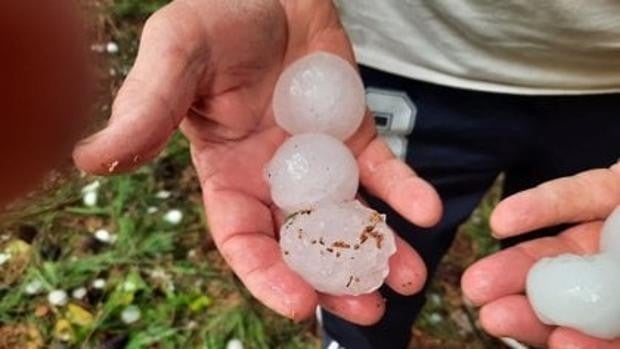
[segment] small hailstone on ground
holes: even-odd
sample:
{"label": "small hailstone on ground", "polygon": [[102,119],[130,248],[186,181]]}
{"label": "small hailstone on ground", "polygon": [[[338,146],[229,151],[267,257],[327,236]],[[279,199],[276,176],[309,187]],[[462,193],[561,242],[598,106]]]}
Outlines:
{"label": "small hailstone on ground", "polygon": [[12,257],[10,253],[6,253],[2,252],[4,253],[0,253],[0,266],[1,266],[8,262],[11,258]]}
{"label": "small hailstone on ground", "polygon": [[441,298],[437,293],[433,293],[429,295],[429,297],[430,301],[435,305],[440,305],[442,302]]}
{"label": "small hailstone on ground", "polygon": [[84,205],[89,207],[93,207],[97,205],[98,197],[98,191],[101,185],[100,181],[97,180],[83,187],[81,191],[83,196],[83,201]]}
{"label": "small hailstone on ground", "polygon": [[56,306],[62,306],[66,305],[68,300],[68,296],[66,292],[63,290],[52,290],[48,295],[48,301],[51,305]]}
{"label": "small hailstone on ground", "polygon": [[170,191],[162,190],[158,192],[155,195],[156,198],[164,200],[170,198],[172,194]]}
{"label": "small hailstone on ground", "polygon": [[280,233],[280,245],[284,259],[291,269],[295,271],[318,291],[334,295],[357,295],[369,293],[379,288],[383,283],[389,272],[389,259],[396,251],[394,232],[387,225],[384,216],[371,209],[364,206],[358,201],[350,201],[345,203],[324,205],[312,210],[297,212],[282,225]]}
{"label": "small hailstone on ground", "polygon": [[147,213],[149,214],[153,214],[159,211],[160,210],[156,207],[152,206],[147,208]]}
{"label": "small hailstone on ground", "polygon": [[98,193],[96,192],[88,192],[83,195],[83,204],[88,207],[93,207],[97,205],[98,199]]}
{"label": "small hailstone on ground", "polygon": [[111,54],[115,54],[119,52],[119,47],[117,43],[113,42],[108,42],[106,45],[106,52],[110,53]]}
{"label": "small hailstone on ground", "polygon": [[74,299],[81,300],[87,295],[87,289],[84,287],[80,287],[75,289],[72,291],[72,296]]}
{"label": "small hailstone on ground", "polygon": [[226,346],[226,349],[243,349],[243,343],[238,339],[234,338],[234,339],[229,340]]}
{"label": "small hailstone on ground", "polygon": [[329,134],[339,139],[344,140],[352,136],[361,124],[366,111],[365,92],[362,81],[354,67],[347,61],[335,55],[323,51],[306,56],[291,64],[281,75],[275,87],[273,101],[273,107],[277,124],[291,134],[295,134],[313,132]]}
{"label": "small hailstone on ground", "polygon": [[437,324],[443,321],[443,316],[438,313],[432,313],[429,317],[429,321],[433,324]]}
{"label": "small hailstone on ground", "polygon": [[322,204],[343,202],[354,198],[358,190],[359,172],[355,158],[349,149],[340,140],[324,134],[314,134],[310,133],[293,136],[281,145],[266,168],[266,174],[271,190],[271,196],[276,205],[288,213],[313,208]]}
{"label": "small hailstone on ground", "polygon": [[104,229],[99,229],[94,233],[94,237],[99,241],[103,243],[109,244],[113,244],[116,241],[117,237],[115,234],[111,234],[108,230]]}
{"label": "small hailstone on ground", "polygon": [[101,289],[105,288],[107,283],[106,280],[99,278],[101,279],[97,279],[92,282],[92,287],[96,289]]}
{"label": "small hailstone on ground", "polygon": [[141,316],[141,312],[139,308],[137,306],[131,305],[130,305],[123,310],[121,314],[121,320],[126,324],[132,324],[140,320]]}
{"label": "small hailstone on ground", "polygon": [[163,219],[168,223],[174,225],[180,224],[183,218],[183,212],[177,209],[171,209],[173,210],[169,210],[164,216]]}
{"label": "small hailstone on ground", "polygon": [[127,292],[133,292],[137,290],[137,285],[133,282],[128,280],[123,283],[123,290]]}
{"label": "small hailstone on ground", "polygon": [[41,292],[43,288],[43,283],[39,280],[34,280],[25,285],[25,293],[29,295],[35,295]]}

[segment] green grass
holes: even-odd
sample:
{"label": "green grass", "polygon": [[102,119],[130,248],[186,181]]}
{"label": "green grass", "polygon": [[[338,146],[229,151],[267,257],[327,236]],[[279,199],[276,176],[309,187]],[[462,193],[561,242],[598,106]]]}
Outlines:
{"label": "green grass", "polygon": [[[33,240],[25,242],[15,233],[0,248],[0,252],[19,241],[28,262],[26,269],[13,268],[18,274],[0,292],[0,324],[29,324],[38,329],[47,345],[68,344],[72,347],[96,348],[115,339],[130,348],[154,347],[159,348],[223,348],[230,338],[240,338],[247,348],[314,348],[316,340],[307,335],[307,325],[297,325],[276,316],[253,301],[229,270],[225,268],[208,242],[204,219],[189,167],[187,142],[177,135],[164,153],[154,164],[131,175],[100,179],[99,200],[97,207],[87,207],[82,204],[79,186],[72,184],[72,193],[66,194],[67,187],[59,189],[59,193],[72,198],[42,212],[14,218],[3,230],[9,232],[18,232],[20,227],[29,226],[37,232]],[[88,325],[71,322],[69,341],[61,341],[54,329],[60,321],[71,319],[66,307],[51,307],[46,298],[49,291],[60,288],[69,292],[80,287],[87,287],[90,295],[81,301],[72,300],[71,304],[77,305],[94,317]],[[142,310],[142,319],[131,326],[121,322],[120,314],[130,304]],[[115,244],[107,245],[93,239],[93,231],[104,227],[117,236]],[[185,213],[181,225],[171,225],[162,219],[166,211],[175,208]],[[28,295],[23,290],[34,280],[41,282],[44,287],[38,295]],[[168,186],[175,186],[169,199],[157,199],[157,193]],[[107,280],[105,290],[96,290],[91,285],[96,278]],[[3,274],[20,259],[15,255],[2,267]],[[95,178],[74,179],[84,185]],[[36,315],[37,309],[47,309],[45,316]],[[149,207],[158,207],[158,212],[147,214]],[[186,180],[180,179],[183,173],[188,176]],[[128,290],[126,284],[134,285]]]}

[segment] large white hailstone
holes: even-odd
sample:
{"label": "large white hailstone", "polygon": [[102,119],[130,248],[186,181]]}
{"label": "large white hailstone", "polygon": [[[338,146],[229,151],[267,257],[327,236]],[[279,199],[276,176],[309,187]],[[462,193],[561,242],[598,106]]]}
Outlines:
{"label": "large white hailstone", "polygon": [[308,55],[291,64],[281,75],[275,87],[273,101],[273,107],[276,121],[278,125],[290,133],[295,134],[313,132],[330,134],[342,140],[349,138],[359,127],[363,119],[366,108],[364,87],[362,81],[357,72],[349,62],[335,55],[323,52]]}
{"label": "large white hailstone", "polygon": [[355,158],[349,149],[340,141],[330,136],[323,134],[302,134],[290,138],[278,149],[266,169],[266,176],[271,188],[271,196],[275,204],[283,210],[290,213],[301,210],[313,208],[321,204],[342,202],[352,200],[357,193],[359,182],[359,172]]}
{"label": "large white hailstone", "polygon": [[601,237],[600,246],[601,252],[605,253],[609,253],[614,255],[620,259],[620,206],[613,211],[613,212],[607,219],[604,226],[602,230]]}
{"label": "large white hailstone", "polygon": [[527,293],[529,300],[540,320],[546,324],[572,328],[580,331],[588,335],[604,339],[611,339],[620,337],[620,298],[617,293],[620,288],[620,264],[617,258],[608,253],[591,256],[562,255],[552,258],[545,258],[536,263],[529,273],[527,279]]}
{"label": "large white hailstone", "polygon": [[313,210],[299,212],[288,219],[280,229],[280,244],[284,259],[287,264],[318,291],[334,295],[357,295],[369,293],[379,288],[383,283],[389,272],[389,259],[396,251],[394,233],[387,225],[384,216],[371,209],[364,206],[358,201],[350,201],[345,203],[325,205]]}

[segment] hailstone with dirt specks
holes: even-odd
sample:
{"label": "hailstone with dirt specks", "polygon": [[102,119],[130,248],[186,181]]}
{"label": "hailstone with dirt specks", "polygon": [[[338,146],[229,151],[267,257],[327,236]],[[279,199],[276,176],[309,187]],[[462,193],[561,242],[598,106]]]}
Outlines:
{"label": "hailstone with dirt specks", "polygon": [[537,262],[528,273],[527,282],[527,296],[535,312],[541,321],[546,324],[568,327],[578,330],[588,335],[604,339],[620,338],[620,298],[618,292],[620,285],[620,207],[607,220],[601,235],[601,254],[586,256],[579,256],[571,254],[566,254],[551,258],[544,258]]}
{"label": "hailstone with dirt specks", "polygon": [[313,132],[329,134],[343,141],[353,135],[362,122],[366,108],[364,87],[362,81],[357,72],[349,62],[335,55],[323,52],[308,55],[291,64],[281,75],[276,85],[273,100],[273,108],[277,124],[291,134],[296,134]]}
{"label": "hailstone with dirt specks", "polygon": [[280,244],[285,262],[318,291],[334,295],[358,295],[372,292],[382,285],[389,272],[389,259],[396,251],[394,234],[385,221],[384,216],[356,201],[350,201],[345,203],[324,205],[312,210],[298,212],[284,223],[280,231]]}
{"label": "hailstone with dirt specks", "polygon": [[301,134],[289,138],[277,151],[266,169],[267,173],[267,179],[271,188],[271,195],[275,204],[283,210],[289,213],[314,208],[322,204],[343,202],[354,199],[358,189],[359,172],[355,158],[349,149],[340,141],[330,136],[323,134]]}

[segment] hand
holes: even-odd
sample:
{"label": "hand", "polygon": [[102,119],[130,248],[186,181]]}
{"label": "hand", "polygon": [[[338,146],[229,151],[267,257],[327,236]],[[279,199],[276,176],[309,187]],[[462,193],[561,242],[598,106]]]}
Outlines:
{"label": "hand", "polygon": [[497,337],[510,337],[537,346],[547,346],[552,349],[620,349],[620,340],[608,341],[593,338],[571,329],[544,325],[537,318],[524,294],[527,273],[534,263],[542,258],[566,253],[589,254],[597,253],[599,249],[599,237],[603,221],[620,202],[620,163],[610,169],[585,172],[573,177],[558,179],[507,198],[498,205],[491,217],[491,225],[494,232],[500,239],[540,228],[566,223],[579,223],[558,236],[543,238],[527,242],[497,253],[476,263],[467,270],[462,280],[462,286],[465,296],[476,305],[481,305],[480,320],[486,331]]}
{"label": "hand", "polygon": [[[271,201],[268,187],[263,178],[263,167],[287,135],[274,124],[271,106],[271,95],[276,81],[284,67],[292,61],[313,51],[329,51],[353,62],[352,49],[332,4],[329,0],[296,1],[254,0],[180,0],[172,3],[149,19],[145,27],[137,60],[115,101],[110,123],[104,130],[82,142],[73,153],[78,167],[93,173],[104,174],[128,171],[157,155],[178,125],[191,142],[192,158],[201,182],[209,227],[218,248],[228,263],[254,296],[277,312],[296,320],[311,316],[317,303],[351,321],[370,325],[380,319],[385,307],[378,292],[358,297],[337,297],[319,294],[284,264],[276,238],[278,212]],[[347,143],[358,157],[362,184],[373,194],[384,200],[413,222],[422,226],[430,226],[437,222],[441,214],[441,205],[435,191],[404,164],[395,159],[384,143],[377,138],[372,119],[368,114],[361,128]],[[399,240],[398,251],[390,261],[391,271],[386,283],[401,294],[414,294],[421,289],[426,275],[423,263],[411,247]]]}

